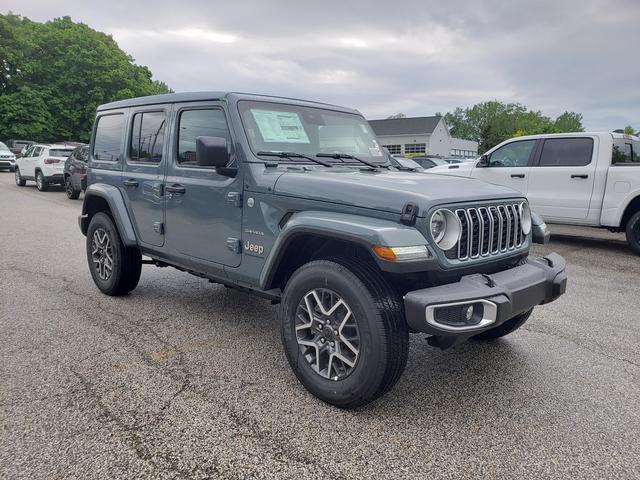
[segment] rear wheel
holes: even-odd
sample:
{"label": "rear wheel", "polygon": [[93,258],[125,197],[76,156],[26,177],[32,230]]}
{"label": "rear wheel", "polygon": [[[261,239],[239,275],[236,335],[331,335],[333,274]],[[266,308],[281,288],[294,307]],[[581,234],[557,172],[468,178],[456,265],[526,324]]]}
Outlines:
{"label": "rear wheel", "polygon": [[340,408],[351,409],[370,403],[390,390],[400,378],[406,364],[408,353],[408,329],[402,314],[402,302],[377,269],[359,259],[334,258],[310,262],[297,270],[286,285],[280,309],[283,345],[289,362],[296,376],[307,390],[322,400]]}
{"label": "rear wheel", "polygon": [[529,318],[533,310],[532,309],[509,320],[494,328],[479,334],[472,338],[485,341],[489,341],[497,339],[509,334],[521,327]]}
{"label": "rear wheel", "polygon": [[38,190],[42,192],[47,191],[48,188],[48,184],[41,171],[36,172],[36,186]]}
{"label": "rear wheel", "polygon": [[626,235],[628,242],[630,246],[636,253],[640,254],[640,210],[631,217],[627,223],[626,230]]}
{"label": "rear wheel", "polygon": [[80,194],[80,190],[75,189],[70,175],[65,176],[65,191],[68,198],[73,200],[78,199]]}
{"label": "rear wheel", "polygon": [[26,180],[24,180],[21,176],[21,175],[20,171],[18,167],[16,167],[14,173],[15,177],[15,181],[16,185],[22,187],[26,185]]}
{"label": "rear wheel", "polygon": [[110,216],[100,211],[92,217],[87,233],[86,246],[88,264],[93,279],[98,288],[104,293],[111,296],[125,295],[136,287],[140,278],[142,262],[139,250],[134,247],[125,247]]}

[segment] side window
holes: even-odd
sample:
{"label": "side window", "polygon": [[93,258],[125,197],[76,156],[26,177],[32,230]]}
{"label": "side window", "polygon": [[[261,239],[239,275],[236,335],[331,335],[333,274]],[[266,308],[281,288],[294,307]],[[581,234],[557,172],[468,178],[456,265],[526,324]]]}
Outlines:
{"label": "side window", "polygon": [[196,137],[201,136],[225,137],[229,146],[231,141],[229,130],[224,113],[221,109],[199,109],[197,110],[185,110],[180,113],[178,125],[178,150],[177,163],[183,166],[196,166]]}
{"label": "side window", "polygon": [[524,140],[522,141],[516,141],[503,146],[492,153],[489,160],[489,167],[524,167],[528,165],[530,156],[537,140]]}
{"label": "side window", "polygon": [[131,142],[129,146],[129,157],[131,161],[140,162],[157,163],[161,163],[165,136],[165,129],[166,121],[164,112],[146,112],[142,113],[136,113],[133,118],[133,125],[132,129]]}
{"label": "side window", "polygon": [[23,157],[31,157],[32,155],[33,150],[34,152],[35,147],[31,146],[27,148],[23,155]]}
{"label": "side window", "polygon": [[555,138],[551,139],[545,139],[540,158],[539,166],[585,166],[591,163],[593,148],[593,139],[589,138]]}
{"label": "side window", "polygon": [[623,140],[614,139],[612,154],[612,164],[625,164],[640,165],[640,142],[625,139]]}
{"label": "side window", "polygon": [[98,160],[115,162],[119,160],[121,151],[122,140],[124,131],[124,115],[120,114],[112,114],[98,117],[93,150],[93,157]]}
{"label": "side window", "polygon": [[33,157],[37,157],[41,155],[43,151],[43,147],[35,147],[32,154]]}

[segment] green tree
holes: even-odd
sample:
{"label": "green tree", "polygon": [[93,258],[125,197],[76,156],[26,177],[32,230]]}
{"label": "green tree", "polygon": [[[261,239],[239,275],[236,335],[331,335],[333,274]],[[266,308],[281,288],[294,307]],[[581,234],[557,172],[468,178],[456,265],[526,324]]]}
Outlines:
{"label": "green tree", "polygon": [[553,121],[539,111],[530,110],[518,103],[505,103],[493,100],[480,103],[468,108],[457,108],[445,115],[446,121],[450,127],[452,136],[477,141],[479,145],[479,152],[483,153],[504,140],[516,136],[549,133],[555,133],[563,131],[582,131],[582,115],[571,112],[566,112]]}
{"label": "green tree", "polygon": [[635,131],[632,126],[629,125],[624,128],[624,133],[628,135],[635,135]]}
{"label": "green tree", "polygon": [[[0,138],[19,136],[42,141],[49,141],[69,139],[88,141],[95,110],[99,104],[132,97],[171,92],[165,83],[152,80],[152,75],[147,67],[134,64],[133,58],[120,49],[111,36],[94,30],[82,23],[75,23],[68,17],[59,18],[45,23],[38,23],[17,15],[0,15],[0,111],[12,113],[15,123],[0,118]],[[47,127],[41,124],[48,121]],[[37,104],[38,110],[32,110]]]}

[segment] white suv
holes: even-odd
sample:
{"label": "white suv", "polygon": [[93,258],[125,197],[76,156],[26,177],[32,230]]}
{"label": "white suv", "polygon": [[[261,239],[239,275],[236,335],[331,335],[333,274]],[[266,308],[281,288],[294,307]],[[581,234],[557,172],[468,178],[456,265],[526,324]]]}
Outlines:
{"label": "white suv", "polygon": [[16,186],[25,186],[27,180],[35,180],[38,191],[46,191],[49,185],[54,184],[62,185],[64,181],[63,173],[65,160],[73,151],[75,147],[62,145],[48,145],[36,144],[29,147],[21,158],[16,160],[15,177]]}

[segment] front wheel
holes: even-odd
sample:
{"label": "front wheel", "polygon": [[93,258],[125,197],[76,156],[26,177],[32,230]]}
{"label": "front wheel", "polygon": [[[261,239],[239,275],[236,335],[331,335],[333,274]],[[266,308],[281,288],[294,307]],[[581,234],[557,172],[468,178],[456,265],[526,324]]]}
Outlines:
{"label": "front wheel", "polygon": [[495,340],[511,333],[521,327],[529,318],[533,310],[532,309],[509,320],[494,328],[481,333],[472,338],[485,341]]}
{"label": "front wheel", "polygon": [[141,273],[142,260],[139,250],[134,247],[126,247],[123,243],[111,217],[103,212],[99,212],[92,217],[87,233],[86,250],[89,267],[94,282],[101,292],[111,296],[118,296],[127,294],[137,286]]}
{"label": "front wheel", "polygon": [[357,408],[373,401],[391,389],[399,379],[406,364],[408,353],[408,328],[403,316],[401,299],[376,268],[358,259],[335,258],[310,262],[300,267],[292,276],[286,285],[280,309],[283,346],[290,365],[298,379],[309,392],[326,402],[343,409]]}
{"label": "front wheel", "polygon": [[630,246],[636,253],[640,254],[640,210],[631,217],[627,223],[626,230],[626,235],[628,242]]}
{"label": "front wheel", "polygon": [[26,185],[26,180],[24,180],[21,176],[21,175],[20,171],[18,167],[16,167],[14,173],[15,177],[15,181],[16,185],[22,187]]}
{"label": "front wheel", "polygon": [[80,194],[80,190],[75,189],[70,175],[65,176],[65,192],[68,198],[73,200],[78,199]]}

